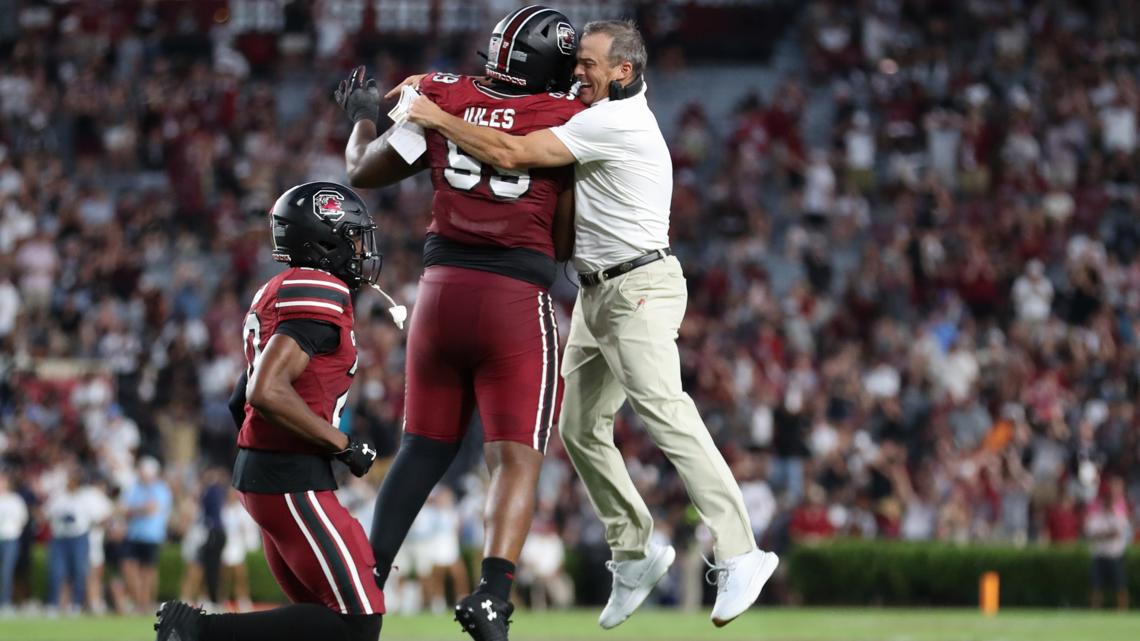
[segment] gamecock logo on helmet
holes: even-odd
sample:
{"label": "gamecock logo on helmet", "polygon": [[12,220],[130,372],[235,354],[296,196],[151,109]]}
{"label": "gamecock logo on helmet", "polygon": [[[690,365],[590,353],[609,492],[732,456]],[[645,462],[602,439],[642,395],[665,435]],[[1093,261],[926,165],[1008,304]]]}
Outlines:
{"label": "gamecock logo on helmet", "polygon": [[570,24],[563,22],[557,24],[556,33],[558,46],[561,52],[567,55],[574,55],[577,45],[576,36],[576,32]]}
{"label": "gamecock logo on helmet", "polygon": [[313,195],[313,202],[314,212],[319,218],[333,222],[339,221],[345,214],[340,202],[344,200],[343,195],[336,191],[330,190],[322,190]]}

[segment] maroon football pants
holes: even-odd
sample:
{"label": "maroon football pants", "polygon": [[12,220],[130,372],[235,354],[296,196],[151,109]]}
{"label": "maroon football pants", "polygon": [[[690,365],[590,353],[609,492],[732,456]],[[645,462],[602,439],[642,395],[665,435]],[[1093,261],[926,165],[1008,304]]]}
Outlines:
{"label": "maroon football pants", "polygon": [[462,439],[474,408],[478,406],[486,441],[514,441],[544,452],[560,406],[559,339],[551,297],[542,287],[492,272],[446,266],[432,266],[422,275],[407,340],[406,432],[451,443]]}
{"label": "maroon football pants", "polygon": [[383,592],[376,586],[373,574],[375,563],[373,553],[362,527],[339,502],[333,492],[328,490],[280,494],[240,493],[241,500],[247,511],[260,526],[269,567],[287,597],[294,603],[317,603],[343,614],[381,614],[385,613]]}

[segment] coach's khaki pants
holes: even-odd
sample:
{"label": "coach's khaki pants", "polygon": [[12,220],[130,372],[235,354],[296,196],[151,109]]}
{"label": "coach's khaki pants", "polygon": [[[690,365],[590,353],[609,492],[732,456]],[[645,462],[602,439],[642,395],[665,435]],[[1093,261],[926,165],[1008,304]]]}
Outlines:
{"label": "coach's khaki pants", "polygon": [[562,368],[565,390],[559,426],[564,445],[606,530],[606,536],[615,560],[644,558],[652,534],[653,518],[629,476],[623,456],[614,443],[612,419],[627,397],[647,427],[649,434],[677,469],[702,520],[714,534],[716,558],[722,560],[756,548],[740,489],[715,445],[691,398],[681,388],[679,353],[675,342],[687,301],[685,282],[678,260],[670,256],[596,286],[580,288]]}

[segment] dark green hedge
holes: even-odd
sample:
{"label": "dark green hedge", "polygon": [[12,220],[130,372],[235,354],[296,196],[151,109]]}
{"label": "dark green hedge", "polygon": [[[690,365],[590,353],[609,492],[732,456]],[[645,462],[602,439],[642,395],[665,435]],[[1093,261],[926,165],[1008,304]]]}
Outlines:
{"label": "dark green hedge", "polygon": [[[996,571],[1000,576],[1000,600],[1002,606],[1085,607],[1089,601],[1090,556],[1083,546],[1032,547],[1022,548],[982,545],[959,546],[945,543],[843,540],[823,544],[796,546],[788,555],[788,582],[807,605],[914,605],[977,606],[980,575],[987,571]],[[1140,597],[1140,550],[1131,549],[1127,557],[1127,570],[1131,594]],[[1106,595],[1106,602],[1114,603],[1114,597]]]}
{"label": "dark green hedge", "polygon": [[[797,546],[785,555],[788,583],[807,605],[906,605],[977,606],[979,578],[985,571],[998,571],[1001,580],[1000,597],[1002,606],[1083,607],[1088,605],[1091,561],[1086,549],[1080,546],[1017,549],[1013,547],[876,541],[842,540],[822,544]],[[252,598],[259,602],[281,602],[285,600],[267,566],[261,550],[250,554],[249,565]],[[178,546],[171,544],[162,548],[160,566],[160,600],[178,596],[183,566]],[[1134,602],[1140,601],[1140,549],[1132,548],[1127,557],[1129,583]],[[37,545],[34,556],[34,584],[40,599],[46,595],[46,549]],[[577,563],[568,558],[567,569],[578,579]],[[1106,603],[1113,603],[1113,597],[1106,594]]]}

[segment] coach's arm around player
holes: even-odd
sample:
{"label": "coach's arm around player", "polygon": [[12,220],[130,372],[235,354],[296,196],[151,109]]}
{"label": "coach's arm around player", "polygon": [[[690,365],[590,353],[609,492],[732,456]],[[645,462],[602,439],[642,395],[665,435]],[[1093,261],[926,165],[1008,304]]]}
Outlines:
{"label": "coach's arm around player", "polygon": [[446,112],[425,96],[420,96],[413,102],[409,112],[409,119],[413,122],[438,131],[476,159],[507,170],[516,170],[540,167],[557,167],[573,164],[576,158],[550,129],[539,130],[523,136],[513,136],[491,128],[478,126]]}
{"label": "coach's arm around player", "polygon": [[[378,136],[376,122],[379,117],[380,96],[374,79],[367,78],[365,66],[358,66],[337,89],[335,96],[338,103],[354,123],[345,151],[346,172],[353,187],[378,188],[392,185],[428,167],[427,153],[410,165],[387,142],[396,127],[392,127]],[[555,167],[573,164],[574,158],[562,143],[547,130],[524,136],[516,136],[473,125],[444,112],[427,98],[422,97],[415,101],[421,105],[413,114],[433,110],[443,115],[438,121],[453,124],[452,129],[436,128],[466,150],[466,140],[479,140],[478,148],[507,149],[494,154],[506,159],[506,164],[490,162],[498,168],[511,169],[518,167]],[[564,262],[571,258],[574,242],[575,195],[572,187],[559,194],[552,230],[556,261]],[[404,85],[416,86],[426,73],[410,77],[387,93],[384,99],[396,96]],[[532,149],[539,150],[541,162],[526,163],[531,161]],[[453,129],[460,138],[453,138],[447,133]],[[487,157],[472,153],[479,159],[488,162]],[[506,144],[497,142],[501,138],[508,139]],[[538,143],[530,140],[537,135]],[[495,135],[484,137],[483,132]],[[467,128],[476,130],[473,135]]]}

